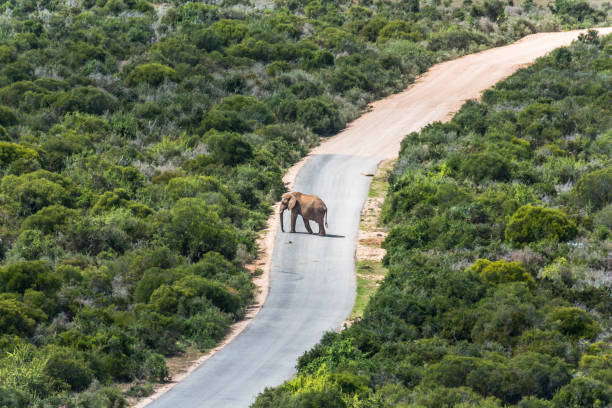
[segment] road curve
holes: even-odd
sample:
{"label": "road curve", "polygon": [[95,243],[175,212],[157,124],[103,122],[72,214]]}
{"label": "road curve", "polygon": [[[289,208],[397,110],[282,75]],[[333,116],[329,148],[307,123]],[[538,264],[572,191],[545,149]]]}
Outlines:
{"label": "road curve", "polygon": [[[382,159],[396,156],[403,136],[433,121],[444,120],[466,100],[477,97],[486,89],[524,65],[560,46],[569,44],[580,32],[538,34],[527,37],[512,45],[486,51],[435,66],[414,85],[405,91],[373,104],[373,109],[348,126],[346,130],[317,147],[297,175],[294,190],[320,195],[328,205],[329,226],[327,238],[306,234],[300,217],[296,234],[278,232],[272,257],[270,292],[263,308],[241,334],[182,381],[150,404],[149,408],[234,407],[247,408],[265,387],[278,385],[292,376],[297,357],[317,343],[325,331],[338,329],[351,310],[355,298],[354,253],[360,211],[368,192],[371,174]],[[285,228],[289,229],[289,218],[285,216]],[[611,33],[612,29],[604,29],[602,33]]]}

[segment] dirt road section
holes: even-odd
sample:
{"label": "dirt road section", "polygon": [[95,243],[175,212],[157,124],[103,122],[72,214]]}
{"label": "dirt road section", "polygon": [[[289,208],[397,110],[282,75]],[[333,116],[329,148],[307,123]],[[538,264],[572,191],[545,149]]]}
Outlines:
{"label": "dirt road section", "polygon": [[[264,307],[251,309],[252,322],[240,322],[232,332],[233,340],[196,363],[202,365],[149,406],[156,407],[246,407],[265,387],[279,384],[292,375],[297,357],[316,343],[324,331],[337,329],[350,312],[355,295],[354,258],[360,211],[367,195],[370,178],[363,175],[373,173],[378,161],[397,156],[401,141],[407,133],[418,130],[429,123],[448,119],[466,100],[476,98],[485,90],[522,67],[560,46],[569,45],[582,31],[538,34],[527,37],[509,46],[493,49],[437,65],[405,91],[375,103],[370,111],[349,125],[344,131],[322,143],[306,158],[291,168],[284,179],[289,186],[305,192],[322,195],[330,210],[330,238],[323,239],[305,234],[278,233],[278,217],[274,214],[270,220],[268,234],[263,241],[262,260],[256,265],[264,270],[258,301],[261,306],[269,282],[269,293]],[[601,34],[612,33],[612,28],[599,29]]]}
{"label": "dirt road section", "polygon": [[[432,122],[448,119],[460,108],[464,101],[477,98],[487,89],[506,77],[556,48],[569,45],[583,30],[566,32],[541,33],[528,36],[510,45],[488,50],[436,65],[425,74],[412,86],[402,92],[373,103],[370,111],[351,123],[344,131],[329,139],[313,150],[312,154],[340,154],[391,158],[398,155],[401,140],[410,132],[415,131]],[[612,33],[612,27],[598,29],[601,35]]]}

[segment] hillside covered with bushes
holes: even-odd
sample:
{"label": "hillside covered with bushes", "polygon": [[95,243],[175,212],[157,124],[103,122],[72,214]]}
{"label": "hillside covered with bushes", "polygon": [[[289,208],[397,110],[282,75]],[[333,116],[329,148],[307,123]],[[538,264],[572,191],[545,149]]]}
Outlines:
{"label": "hillside covered with bushes", "polygon": [[606,407],[612,405],[612,288],[610,255],[612,248],[612,36],[601,38],[591,31],[568,48],[560,48],[487,91],[480,102],[468,101],[448,124],[434,123],[404,139],[395,169],[390,175],[390,189],[383,208],[383,220],[391,229],[383,245],[388,251],[384,261],[390,271],[366,308],[363,319],[339,333],[328,332],[319,344],[299,358],[297,377],[260,395],[253,407],[486,407],[555,408]]}
{"label": "hillside covered with bushes", "polygon": [[256,255],[255,238],[284,188],[281,178],[284,169],[304,155],[321,137],[338,131],[372,100],[401,89],[437,61],[508,42],[535,31],[594,25],[610,19],[610,7],[593,8],[582,2],[559,0],[548,8],[526,1],[520,8],[495,0],[453,7],[451,3],[383,2],[281,1],[264,10],[240,1],[200,3],[176,0],[169,4],[139,0],[6,0],[0,8],[0,406],[20,407],[43,406],[95,407],[124,405],[124,395],[112,383],[128,383],[127,395],[139,396],[150,391],[150,383],[168,379],[165,357],[183,352],[188,346],[209,349],[223,337],[231,323],[242,318],[252,298],[253,285],[244,265]]}

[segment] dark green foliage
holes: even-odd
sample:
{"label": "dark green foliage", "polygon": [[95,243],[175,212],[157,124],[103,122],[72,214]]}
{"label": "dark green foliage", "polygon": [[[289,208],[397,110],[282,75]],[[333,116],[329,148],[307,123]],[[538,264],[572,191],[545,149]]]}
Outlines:
{"label": "dark green foliage", "polygon": [[508,241],[518,246],[521,246],[531,242],[535,242],[543,240],[549,240],[563,242],[574,238],[578,232],[575,223],[567,217],[565,213],[560,210],[528,205],[518,209],[512,216],[506,228],[505,236]]}
{"label": "dark green foliage", "polygon": [[477,182],[481,182],[484,180],[490,180],[503,181],[507,180],[511,177],[510,170],[510,165],[507,159],[496,153],[492,152],[485,152],[481,153],[478,153],[461,158],[461,163],[458,170],[466,177],[471,178]]}
{"label": "dark green foliage", "polygon": [[607,385],[599,381],[588,378],[579,377],[572,380],[571,383],[562,388],[553,399],[553,404],[555,408],[568,407],[568,408],[591,407],[603,407],[612,402],[612,392],[609,384]]}
{"label": "dark green foliage", "polygon": [[9,298],[0,298],[0,329],[3,334],[23,336],[31,336],[33,333],[38,321],[46,320],[46,316],[41,310],[32,308],[17,300]]}
{"label": "dark green foliage", "polygon": [[46,234],[50,234],[59,231],[77,215],[77,211],[65,207],[61,205],[52,205],[43,208],[34,214],[25,219],[22,225],[22,229],[36,229]]}
{"label": "dark green foliage", "polygon": [[7,142],[0,141],[0,168],[3,169],[9,167],[12,162],[19,161],[31,160],[35,161],[38,160],[38,153],[34,150],[21,145],[15,143]]}
{"label": "dark green foliage", "polygon": [[164,227],[168,242],[170,247],[175,249],[185,256],[195,261],[199,260],[203,254],[209,251],[216,251],[231,259],[235,256],[237,242],[236,235],[233,228],[223,223],[216,212],[201,199],[193,198],[182,198],[172,208],[170,212],[170,218]]}
{"label": "dark green foliage", "polygon": [[561,332],[571,337],[580,338],[594,339],[600,331],[599,325],[584,311],[575,307],[561,307],[552,311],[549,317],[552,322],[557,325]]}
{"label": "dark green foliage", "polygon": [[212,132],[207,135],[206,140],[211,152],[217,160],[218,160],[223,164],[230,166],[234,166],[250,159],[253,155],[253,147],[242,137],[238,134],[234,133],[226,133]]}
{"label": "dark green foliage", "polygon": [[91,86],[79,87],[69,92],[60,93],[51,105],[59,114],[63,114],[76,111],[81,112],[100,115],[105,113],[115,108],[117,104],[116,98],[107,92]]}
{"label": "dark green foliage", "polygon": [[604,206],[612,201],[612,168],[605,168],[603,169],[597,170],[584,174],[577,182],[572,191],[580,205],[584,206],[588,206],[594,210],[600,209]]}
{"label": "dark green foliage", "polygon": [[299,122],[305,126],[322,135],[329,135],[341,129],[341,123],[337,106],[333,102],[319,98],[309,98],[297,104],[296,117]]}
{"label": "dark green foliage", "polygon": [[0,289],[4,292],[10,292],[23,293],[28,289],[34,289],[50,293],[56,290],[60,287],[59,279],[54,275],[52,267],[48,262],[40,261],[24,261],[6,265],[0,269]]}
{"label": "dark green foliage", "polygon": [[61,388],[66,385],[73,391],[79,392],[85,390],[90,384],[93,378],[93,374],[84,361],[76,357],[72,354],[64,351],[52,354],[47,361],[44,369],[46,374],[54,381],[58,382],[55,386]]}
{"label": "dark green foliage", "polygon": [[13,110],[8,107],[0,105],[0,125],[6,127],[12,126],[17,124],[18,120],[17,115],[14,110]]}

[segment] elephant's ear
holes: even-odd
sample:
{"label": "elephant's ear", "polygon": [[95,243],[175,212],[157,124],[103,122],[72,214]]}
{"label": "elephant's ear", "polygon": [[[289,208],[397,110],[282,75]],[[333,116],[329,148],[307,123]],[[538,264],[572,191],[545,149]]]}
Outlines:
{"label": "elephant's ear", "polygon": [[293,195],[289,200],[288,207],[291,211],[294,208],[297,202],[297,200]]}

